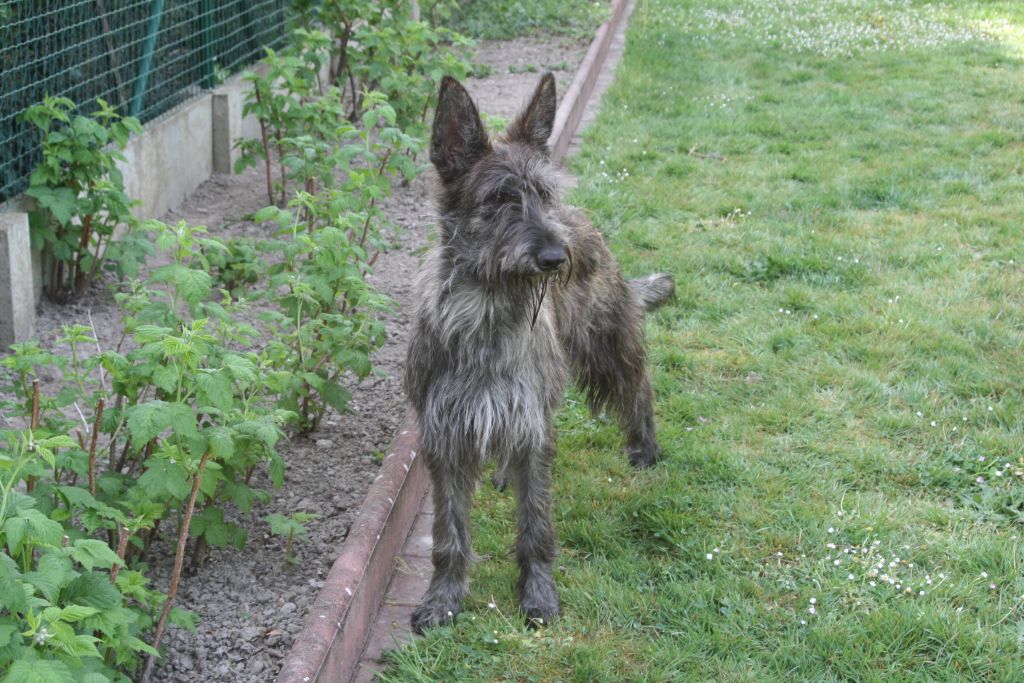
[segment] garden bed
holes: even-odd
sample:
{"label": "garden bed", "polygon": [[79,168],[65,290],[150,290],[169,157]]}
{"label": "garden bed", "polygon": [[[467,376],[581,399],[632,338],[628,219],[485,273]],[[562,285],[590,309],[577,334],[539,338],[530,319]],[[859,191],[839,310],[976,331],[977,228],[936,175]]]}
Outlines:
{"label": "garden bed", "polygon": [[[353,387],[348,414],[329,413],[314,434],[279,444],[279,452],[286,464],[285,483],[266,504],[256,504],[251,514],[231,519],[247,531],[248,541],[244,550],[214,549],[194,572],[184,578],[175,604],[201,616],[196,633],[172,627],[164,640],[167,656],[153,678],[165,681],[265,681],[273,678],[342,544],[367,489],[379,469],[379,457],[394,436],[404,409],[399,372],[408,328],[405,306],[411,299],[412,279],[433,218],[433,178],[428,172],[406,186],[397,186],[385,205],[388,216],[399,229],[392,239],[401,246],[381,256],[370,279],[374,286],[397,302],[397,308],[387,321],[389,340],[372,358],[380,373]],[[477,62],[489,68],[489,76],[468,83],[486,113],[510,118],[534,86],[540,70],[555,68],[563,93],[587,46],[573,40],[548,38],[483,43],[480,47]],[[266,205],[263,176],[255,168],[236,176],[213,176],[180,207],[161,218],[169,224],[184,220],[193,225],[206,225],[217,238],[266,237],[267,228],[244,219]],[[38,336],[46,348],[62,336],[61,327],[68,324],[92,325],[101,349],[115,348],[119,339],[121,311],[105,288],[99,286],[73,305],[42,304],[38,320]],[[317,516],[308,526],[309,540],[294,543],[287,562],[284,539],[271,535],[263,518],[274,513],[289,515],[300,510]],[[174,546],[158,543],[151,556],[149,574],[156,589],[167,587]],[[272,489],[266,474],[258,471],[253,480],[254,486]]]}

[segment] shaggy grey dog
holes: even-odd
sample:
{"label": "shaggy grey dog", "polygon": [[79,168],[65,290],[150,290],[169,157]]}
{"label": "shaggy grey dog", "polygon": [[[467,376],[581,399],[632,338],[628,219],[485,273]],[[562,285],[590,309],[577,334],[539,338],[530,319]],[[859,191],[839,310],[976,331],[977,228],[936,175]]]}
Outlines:
{"label": "shaggy grey dog", "polygon": [[551,572],[556,549],[551,516],[551,468],[556,445],[551,421],[570,375],[587,394],[593,412],[606,407],[619,419],[631,463],[640,468],[654,464],[659,455],[643,339],[643,311],[666,302],[675,288],[669,275],[659,274],[626,282],[601,236],[580,211],[561,204],[546,142],[552,130],[556,109],[555,78],[545,73],[525,109],[498,139],[490,141],[469,93],[452,77],[442,80],[429,155],[442,181],[439,234],[418,281],[419,301],[408,351],[406,389],[419,423],[421,453],[427,460],[433,487],[433,576],[427,593],[411,618],[415,632],[454,620],[468,589],[468,570],[472,555],[469,531],[470,503],[484,463],[491,458],[499,463],[494,483],[502,488],[507,475],[518,495],[518,537],[515,552],[520,571],[518,586],[520,608],[531,626],[548,622],[559,613],[559,600]]}

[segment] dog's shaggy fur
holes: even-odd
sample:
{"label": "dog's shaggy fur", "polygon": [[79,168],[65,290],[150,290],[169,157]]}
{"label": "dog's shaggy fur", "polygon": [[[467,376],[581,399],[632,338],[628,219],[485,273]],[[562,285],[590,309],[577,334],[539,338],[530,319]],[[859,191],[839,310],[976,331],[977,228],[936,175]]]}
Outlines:
{"label": "dog's shaggy fur", "polygon": [[416,631],[453,620],[468,589],[468,566],[472,556],[469,533],[470,502],[485,460],[497,460],[496,486],[510,479],[517,493],[519,534],[516,546],[520,608],[530,624],[546,623],[559,613],[559,600],[552,576],[555,543],[550,511],[551,467],[556,445],[551,421],[570,375],[587,394],[592,411],[606,407],[619,418],[631,462],[638,467],[652,466],[659,456],[643,339],[643,312],[668,300],[674,290],[671,277],[660,274],[626,282],[599,233],[578,210],[559,203],[557,175],[549,161],[547,144],[557,107],[552,74],[545,74],[526,108],[497,140],[489,140],[470,95],[451,77],[442,81],[429,154],[442,182],[439,235],[419,279],[420,298],[408,351],[406,389],[419,423],[421,453],[427,459],[433,486],[434,511],[432,583],[411,621]]}

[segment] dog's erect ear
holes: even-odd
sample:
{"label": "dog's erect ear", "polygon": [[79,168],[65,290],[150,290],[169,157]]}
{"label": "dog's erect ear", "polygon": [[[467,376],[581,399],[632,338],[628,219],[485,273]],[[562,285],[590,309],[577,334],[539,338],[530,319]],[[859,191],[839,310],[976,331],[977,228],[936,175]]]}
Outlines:
{"label": "dog's erect ear", "polygon": [[547,151],[547,141],[553,129],[557,106],[555,80],[551,73],[547,72],[542,77],[529,103],[508,128],[507,135],[509,140],[522,142]]}
{"label": "dog's erect ear", "polygon": [[470,95],[456,79],[446,75],[441,82],[437,107],[433,123],[430,151],[430,158],[444,183],[450,184],[467,172],[490,148],[488,137],[475,105]]}

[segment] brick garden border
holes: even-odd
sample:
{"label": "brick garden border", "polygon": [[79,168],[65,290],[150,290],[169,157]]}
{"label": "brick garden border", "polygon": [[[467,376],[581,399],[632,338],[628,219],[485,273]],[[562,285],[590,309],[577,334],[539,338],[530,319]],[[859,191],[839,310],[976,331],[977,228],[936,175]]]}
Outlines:
{"label": "brick garden border", "polygon": [[[407,414],[400,427],[398,435],[365,499],[356,520],[307,617],[302,631],[298,634],[277,678],[277,683],[347,683],[354,675],[399,553],[408,535],[428,486],[426,466],[416,452],[418,441],[414,418]],[[561,162],[577,129],[606,57],[613,38],[626,13],[630,0],[613,0],[611,16],[598,30],[559,107],[549,143],[554,161]]]}

